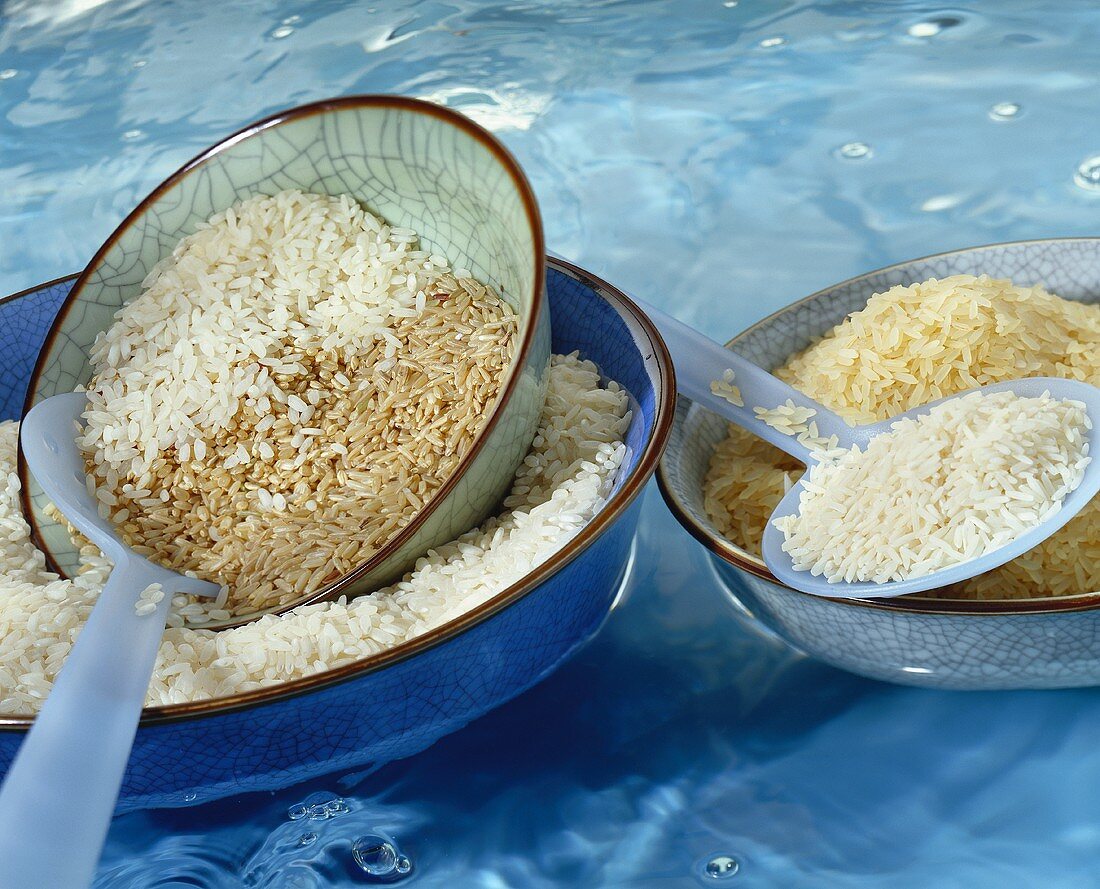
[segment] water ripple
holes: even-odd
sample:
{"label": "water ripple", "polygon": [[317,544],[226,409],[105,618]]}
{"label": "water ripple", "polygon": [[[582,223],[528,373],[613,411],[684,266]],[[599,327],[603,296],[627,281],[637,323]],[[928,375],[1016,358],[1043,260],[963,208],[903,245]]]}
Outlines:
{"label": "water ripple", "polygon": [[[400,4],[248,0],[204,4],[141,0],[11,0],[0,17],[0,288],[7,293],[80,268],[135,201],[194,152],[251,119],[299,101],[352,92],[401,92],[447,103],[493,128],[522,162],[539,194],[551,246],[722,338],[820,286],[890,262],[965,244],[1056,234],[1094,234],[1099,171],[1093,88],[1100,50],[1077,5],[1008,0],[960,9],[920,0],[898,3],[564,2],[433,0]],[[417,757],[361,774],[184,810],[127,815],[113,826],[99,887],[356,887],[367,879],[353,852],[362,837],[390,837],[414,867],[408,884],[429,887],[681,886],[700,881],[707,863],[726,855],[742,868],[728,885],[918,888],[938,879],[961,887],[1094,884],[1100,837],[1085,788],[1099,782],[1100,704],[1091,692],[961,696],[882,686],[806,660],[756,632],[721,596],[699,547],[685,537],[651,491],[642,517],[638,585],[591,647],[543,684]],[[349,810],[327,818],[288,817],[313,794],[342,798]],[[1001,126],[989,118],[1005,102],[1026,110]]]}

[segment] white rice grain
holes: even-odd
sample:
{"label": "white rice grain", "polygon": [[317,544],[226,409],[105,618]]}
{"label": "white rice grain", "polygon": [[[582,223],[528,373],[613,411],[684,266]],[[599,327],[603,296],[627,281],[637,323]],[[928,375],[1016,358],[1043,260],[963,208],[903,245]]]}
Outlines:
{"label": "white rice grain", "polygon": [[[239,627],[216,632],[183,626],[182,613],[204,609],[176,595],[146,700],[150,706],[193,701],[269,686],[350,663],[409,640],[492,598],[561,549],[599,511],[625,454],[623,439],[628,421],[627,394],[613,382],[601,387],[599,369],[575,356],[554,357],[539,432],[542,445],[534,448],[518,473],[503,513],[418,561],[413,571],[397,584],[357,598],[300,607],[280,616],[269,616]],[[82,550],[83,571],[71,580],[60,580],[45,570],[43,557],[32,543],[20,510],[15,462],[18,425],[10,422],[0,424],[0,713],[27,714],[38,710],[107,577],[110,564],[91,546]],[[206,611],[207,616],[223,619],[229,614]],[[225,589],[215,604],[225,603]]]}
{"label": "white rice grain", "polygon": [[873,437],[864,451],[856,446],[834,460],[815,464],[801,491],[798,512],[775,520],[796,569],[826,578],[830,582],[888,582],[920,577],[1005,547],[1058,510],[1066,496],[1080,484],[1089,461],[1087,431],[1092,425],[1081,401],[1020,397],[1011,392],[975,393],[938,405],[922,416],[896,421],[889,432]]}
{"label": "white rice grain", "polygon": [[[239,614],[286,603],[304,592],[297,567],[311,551],[328,549],[328,569],[308,579],[320,586],[353,570],[402,529],[446,481],[491,415],[511,360],[518,320],[512,308],[482,283],[457,276],[420,248],[411,229],[392,229],[349,198],[288,192],[245,200],[200,227],[146,278],[141,295],[122,308],[91,351],[94,371],[81,441],[101,502],[126,518],[119,526],[126,541],[154,551],[167,564],[233,586],[229,609]],[[479,330],[476,347],[464,348],[452,339],[454,330]],[[364,471],[364,482],[349,490],[342,479],[349,468]],[[301,509],[300,489],[313,491],[313,509]],[[327,529],[320,541],[310,530]],[[251,492],[268,489],[271,499]]]}

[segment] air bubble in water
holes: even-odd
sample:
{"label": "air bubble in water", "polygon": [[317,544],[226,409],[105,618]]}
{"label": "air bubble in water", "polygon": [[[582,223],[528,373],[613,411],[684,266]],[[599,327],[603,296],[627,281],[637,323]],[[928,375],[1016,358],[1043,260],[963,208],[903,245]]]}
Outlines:
{"label": "air bubble in water", "polygon": [[281,23],[284,25],[293,25],[299,23],[301,20],[301,16],[296,14],[290,16],[283,19]]}
{"label": "air bubble in water", "polygon": [[291,807],[288,811],[288,818],[293,821],[302,819],[317,820],[327,820],[347,813],[351,811],[347,802],[339,796],[330,796],[318,793],[311,796],[301,803]]}
{"label": "air bubble in water", "polygon": [[999,121],[1007,121],[1012,120],[1018,117],[1022,110],[1019,104],[1012,102],[1001,102],[993,105],[989,110],[988,115],[992,120]]}
{"label": "air bubble in water", "polygon": [[725,0],[722,5],[726,8],[735,8],[739,5],[739,0]]}
{"label": "air bubble in water", "polygon": [[733,857],[726,855],[719,855],[710,859],[704,867],[704,871],[707,876],[716,879],[727,879],[736,875],[740,868],[739,862]]}
{"label": "air bubble in water", "polygon": [[396,872],[397,854],[393,846],[382,837],[374,835],[366,835],[355,840],[352,847],[353,858],[358,866],[366,873],[373,876],[386,876]]}
{"label": "air bubble in water", "polygon": [[409,874],[412,869],[411,861],[397,849],[393,841],[379,834],[367,834],[356,839],[352,845],[352,854],[354,862],[366,874],[373,877],[394,879]]}
{"label": "air bubble in water", "polygon": [[274,39],[283,39],[290,36],[294,33],[294,28],[289,25],[281,25],[273,30],[270,36]]}
{"label": "air bubble in water", "polygon": [[185,802],[192,802],[196,800],[198,796],[197,792],[189,792],[185,794],[184,799]]}
{"label": "air bubble in water", "polygon": [[960,204],[963,200],[963,195],[957,194],[945,194],[931,197],[925,200],[920,206],[920,210],[924,212],[941,212],[952,209]]}
{"label": "air bubble in water", "polygon": [[307,832],[300,836],[297,841],[297,846],[304,847],[311,845],[318,839],[318,834],[311,832]]}
{"label": "air bubble in water", "polygon": [[148,63],[148,59],[136,59],[132,64],[132,68],[137,69],[144,68]]}
{"label": "air bubble in water", "polygon": [[782,36],[775,36],[771,37],[765,38],[759,42],[759,46],[763,48],[773,48],[781,46],[786,43],[786,38]]}
{"label": "air bubble in water", "polygon": [[141,138],[144,134],[142,130],[138,129],[132,129],[123,133],[122,138],[126,141],[133,141]]}
{"label": "air bubble in water", "polygon": [[871,146],[864,142],[854,141],[840,146],[836,151],[836,155],[841,158],[851,160],[856,160],[869,158],[873,156],[873,152]]}
{"label": "air bubble in water", "polygon": [[14,78],[18,73],[17,69],[9,68],[7,69],[0,70],[0,80],[6,80]]}
{"label": "air bubble in water", "polygon": [[929,21],[927,22],[919,22],[910,26],[908,30],[908,34],[913,37],[924,38],[935,36],[940,32],[941,28],[935,22]]}
{"label": "air bubble in water", "polygon": [[908,36],[919,38],[930,38],[938,35],[945,30],[962,24],[963,19],[953,16],[942,16],[914,23],[907,30]]}
{"label": "air bubble in water", "polygon": [[1079,165],[1074,175],[1074,183],[1086,191],[1100,192],[1100,155],[1094,155],[1083,160]]}
{"label": "air bubble in water", "polygon": [[[341,798],[337,797],[320,806],[320,810],[319,817],[330,818],[345,814],[350,811],[350,806]],[[315,805],[314,809],[319,808]]]}

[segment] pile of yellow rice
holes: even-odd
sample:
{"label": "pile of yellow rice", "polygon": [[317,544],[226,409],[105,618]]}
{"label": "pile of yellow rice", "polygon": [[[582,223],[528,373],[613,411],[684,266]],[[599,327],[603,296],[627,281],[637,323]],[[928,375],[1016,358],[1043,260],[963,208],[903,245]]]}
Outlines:
{"label": "pile of yellow rice", "polygon": [[[878,295],[816,343],[775,371],[778,376],[857,425],[887,419],[916,406],[981,385],[1022,377],[1047,376],[1081,380],[1100,386],[1100,307],[1062,299],[1038,287],[1017,287],[1007,280],[962,275],[894,288]],[[803,473],[802,464],[740,428],[731,425],[728,436],[715,451],[705,481],[705,507],[715,525],[733,544],[758,555],[765,524],[787,488]],[[1003,599],[1069,595],[1100,591],[1100,497],[1050,539],[1007,565],[934,595],[953,598]]]}

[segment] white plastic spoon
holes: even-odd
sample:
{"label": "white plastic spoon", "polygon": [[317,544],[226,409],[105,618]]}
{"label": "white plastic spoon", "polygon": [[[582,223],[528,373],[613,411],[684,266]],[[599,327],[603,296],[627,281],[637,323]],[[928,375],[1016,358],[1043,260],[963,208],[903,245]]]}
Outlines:
{"label": "white plastic spoon", "polygon": [[[0,889],[83,889],[91,884],[115,805],[174,592],[211,597],[219,593],[216,585],[180,575],[135,554],[117,537],[114,525],[99,515],[95,499],[86,488],[84,461],[74,438],[87,398],[81,392],[52,397],[36,405],[23,420],[19,439],[29,469],[50,499],[77,529],[111,559],[115,567],[0,787]],[[150,585],[159,583],[165,594],[150,613],[137,614],[138,595]]]}

